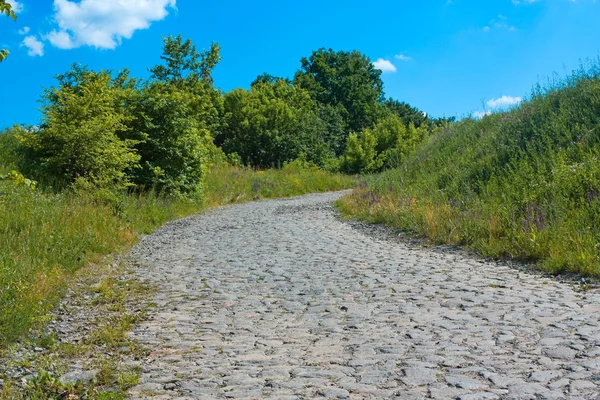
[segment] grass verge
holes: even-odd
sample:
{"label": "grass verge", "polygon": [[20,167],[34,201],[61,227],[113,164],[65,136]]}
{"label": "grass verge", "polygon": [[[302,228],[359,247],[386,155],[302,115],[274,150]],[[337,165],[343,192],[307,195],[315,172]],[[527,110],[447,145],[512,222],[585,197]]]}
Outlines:
{"label": "grass verge", "polygon": [[397,169],[382,173],[337,203],[345,215],[388,225],[424,236],[437,243],[446,243],[468,247],[485,256],[496,258],[507,257],[537,263],[540,269],[554,274],[563,273],[600,277],[600,118],[600,61],[576,71],[560,83],[534,89],[530,98],[515,109],[490,115],[478,120],[469,118],[449,126],[422,145]]}

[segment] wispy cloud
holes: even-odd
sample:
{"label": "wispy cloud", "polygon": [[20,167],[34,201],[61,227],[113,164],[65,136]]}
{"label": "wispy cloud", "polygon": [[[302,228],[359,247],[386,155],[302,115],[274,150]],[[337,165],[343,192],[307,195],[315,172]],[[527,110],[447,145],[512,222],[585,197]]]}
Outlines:
{"label": "wispy cloud", "polygon": [[516,29],[515,27],[511,25],[507,22],[507,18],[504,15],[500,14],[497,18],[490,21],[488,25],[487,25],[483,28],[484,32],[488,32],[493,29],[499,29],[511,31],[515,31]]}
{"label": "wispy cloud", "polygon": [[6,4],[7,2],[10,6],[11,4],[12,10],[16,13],[18,13],[22,11],[23,9],[23,5],[20,1],[14,0],[6,0]]}
{"label": "wispy cloud", "polygon": [[379,58],[377,61],[373,62],[373,66],[378,69],[385,73],[388,72],[396,72],[397,70],[395,66],[388,60],[382,59],[384,58]]}
{"label": "wispy cloud", "polygon": [[123,39],[130,39],[135,31],[148,28],[152,22],[164,19],[169,13],[169,9],[175,9],[177,0],[137,0],[133,1],[113,0],[82,0],[78,2],[67,0],[54,0],[54,19],[58,28],[44,36],[53,46],[63,49],[70,49],[87,46],[103,49],[113,49],[120,45]]}
{"label": "wispy cloud", "polygon": [[513,106],[518,104],[521,103],[522,99],[521,97],[502,96],[502,97],[495,99],[491,99],[485,103],[487,106],[494,109],[496,108],[500,108]]}
{"label": "wispy cloud", "polygon": [[44,42],[39,41],[35,36],[31,35],[26,37],[25,37],[21,45],[27,48],[29,56],[44,56]]}
{"label": "wispy cloud", "polygon": [[409,61],[413,60],[413,58],[404,54],[396,54],[394,58],[398,60],[405,61]]}
{"label": "wispy cloud", "polygon": [[29,33],[30,32],[30,28],[26,26],[24,27],[17,32],[21,35],[25,35]]}

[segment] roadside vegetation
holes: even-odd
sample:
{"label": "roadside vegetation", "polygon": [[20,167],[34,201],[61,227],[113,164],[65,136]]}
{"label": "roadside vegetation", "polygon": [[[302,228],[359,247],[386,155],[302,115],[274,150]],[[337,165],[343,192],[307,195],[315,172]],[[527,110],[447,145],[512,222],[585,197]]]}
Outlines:
{"label": "roadside vegetation", "polygon": [[382,223],[425,236],[434,242],[466,246],[487,257],[507,257],[539,263],[540,268],[551,273],[570,273],[600,277],[600,62],[596,61],[579,69],[559,83],[534,88],[528,100],[512,110],[493,114],[478,120],[469,118],[446,126],[423,143],[397,168],[371,178],[369,182],[339,202],[339,206],[346,215]]}

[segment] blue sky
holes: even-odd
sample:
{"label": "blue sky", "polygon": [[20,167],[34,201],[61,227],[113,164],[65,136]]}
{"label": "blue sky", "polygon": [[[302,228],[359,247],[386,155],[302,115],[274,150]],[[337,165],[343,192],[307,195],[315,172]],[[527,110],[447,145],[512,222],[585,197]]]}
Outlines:
{"label": "blue sky", "polygon": [[528,95],[532,86],[555,73],[563,76],[579,65],[580,60],[598,57],[600,48],[600,5],[594,0],[456,0],[386,1],[262,0],[258,1],[134,0],[9,0],[20,14],[16,23],[6,18],[0,19],[0,48],[8,48],[12,54],[0,66],[0,128],[17,123],[36,124],[39,118],[38,100],[44,88],[54,84],[54,75],[65,72],[71,63],[78,62],[96,69],[130,69],[135,77],[148,77],[147,69],[160,61],[161,36],[182,34],[191,38],[200,49],[208,47],[213,40],[221,43],[223,60],[215,70],[215,84],[224,91],[247,86],[261,72],[291,77],[298,68],[300,58],[321,47],[343,50],[359,50],[367,55],[382,68],[386,94],[417,107],[434,116],[463,116],[508,105]]}

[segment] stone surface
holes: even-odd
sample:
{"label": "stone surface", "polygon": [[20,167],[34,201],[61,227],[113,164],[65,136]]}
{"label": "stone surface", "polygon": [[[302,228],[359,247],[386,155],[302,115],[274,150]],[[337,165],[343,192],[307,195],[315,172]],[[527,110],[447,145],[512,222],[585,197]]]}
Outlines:
{"label": "stone surface", "polygon": [[89,371],[72,371],[63,375],[59,379],[60,383],[64,385],[74,385],[79,383],[86,384],[90,382],[96,378],[98,371],[96,370],[91,370]]}
{"label": "stone surface", "polygon": [[194,398],[211,399],[244,398],[297,399],[322,398],[477,399],[596,398],[599,392],[600,352],[599,291],[577,292],[571,284],[479,259],[449,248],[425,248],[378,233],[377,229],[340,221],[330,203],[342,194],[330,193],[283,200],[264,201],[220,208],[169,224],[141,241],[132,252],[138,277],[158,286],[158,292],[148,301],[156,304],[147,321],[133,328],[129,336],[153,350],[138,363],[143,371],[139,385],[130,392],[131,398]]}

